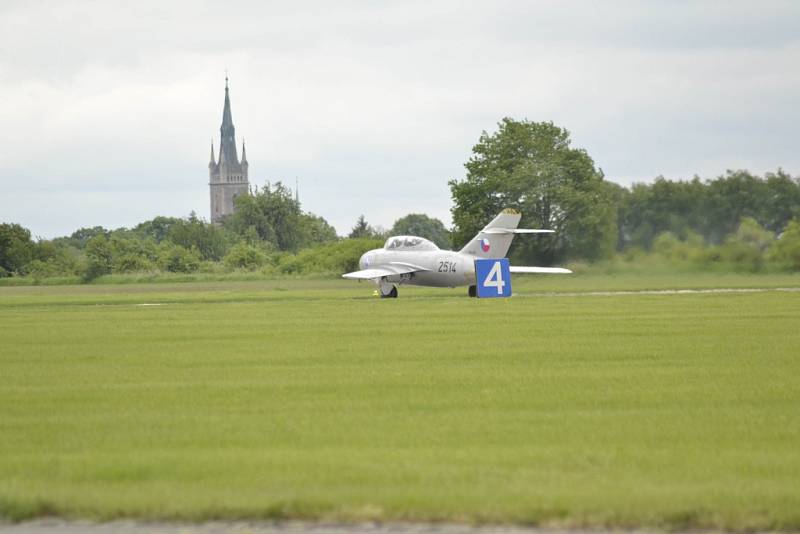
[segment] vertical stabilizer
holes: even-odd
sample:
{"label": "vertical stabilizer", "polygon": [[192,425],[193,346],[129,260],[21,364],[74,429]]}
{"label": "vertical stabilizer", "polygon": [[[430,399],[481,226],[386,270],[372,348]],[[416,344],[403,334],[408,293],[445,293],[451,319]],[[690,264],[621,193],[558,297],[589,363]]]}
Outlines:
{"label": "vertical stabilizer", "polygon": [[[469,242],[459,252],[473,255],[477,258],[501,258],[505,257],[510,247],[514,234],[511,230],[516,229],[521,219],[521,215],[518,211],[506,208],[487,225]],[[507,232],[500,232],[499,230],[510,230]],[[492,232],[492,229],[498,230],[497,232]]]}

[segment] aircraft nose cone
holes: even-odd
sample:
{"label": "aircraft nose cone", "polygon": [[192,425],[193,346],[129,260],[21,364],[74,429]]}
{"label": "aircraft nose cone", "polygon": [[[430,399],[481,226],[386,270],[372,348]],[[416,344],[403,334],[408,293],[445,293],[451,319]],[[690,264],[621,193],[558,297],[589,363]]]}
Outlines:
{"label": "aircraft nose cone", "polygon": [[365,269],[369,268],[371,263],[372,263],[372,256],[371,252],[367,252],[362,255],[359,260],[359,268],[361,269]]}

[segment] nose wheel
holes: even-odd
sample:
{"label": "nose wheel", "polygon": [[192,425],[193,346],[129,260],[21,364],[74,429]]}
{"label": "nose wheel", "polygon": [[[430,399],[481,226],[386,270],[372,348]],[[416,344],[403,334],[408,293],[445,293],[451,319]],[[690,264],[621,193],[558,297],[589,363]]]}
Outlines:
{"label": "nose wheel", "polygon": [[477,295],[477,290],[475,285],[471,285],[468,289],[468,296],[471,297],[476,297]]}

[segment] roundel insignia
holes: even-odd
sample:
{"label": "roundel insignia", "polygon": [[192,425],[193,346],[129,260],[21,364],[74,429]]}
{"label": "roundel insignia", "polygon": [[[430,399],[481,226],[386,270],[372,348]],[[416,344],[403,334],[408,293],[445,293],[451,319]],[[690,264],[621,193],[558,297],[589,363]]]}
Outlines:
{"label": "roundel insignia", "polygon": [[481,248],[483,252],[488,252],[490,249],[490,243],[488,239],[484,238],[482,239],[481,240]]}

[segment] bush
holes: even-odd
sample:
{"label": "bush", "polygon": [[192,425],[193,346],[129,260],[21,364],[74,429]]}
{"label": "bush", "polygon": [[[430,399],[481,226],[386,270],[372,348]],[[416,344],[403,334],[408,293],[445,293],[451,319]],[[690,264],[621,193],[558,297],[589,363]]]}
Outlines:
{"label": "bush", "polygon": [[768,255],[769,260],[784,270],[796,271],[800,271],[800,220],[796,219],[789,222],[783,232],[773,245]]}
{"label": "bush", "polygon": [[114,259],[113,266],[113,272],[120,273],[145,272],[155,270],[156,266],[148,257],[134,253],[128,253]]}
{"label": "bush", "polygon": [[189,249],[164,241],[159,246],[158,264],[160,268],[166,271],[176,273],[189,273],[197,271],[200,266],[200,254],[194,249]]}
{"label": "bush", "polygon": [[684,240],[678,239],[675,235],[670,232],[664,232],[660,234],[654,239],[652,249],[657,256],[674,263],[688,263],[701,264],[705,262],[706,258],[706,247],[702,237],[698,234],[688,230]]}
{"label": "bush", "polygon": [[358,270],[358,261],[361,255],[367,251],[382,246],[382,240],[364,238],[343,240],[311,249],[306,249],[293,256],[284,256],[279,259],[278,272],[290,274],[331,273],[343,273]]}
{"label": "bush", "polygon": [[240,242],[231,248],[227,255],[223,258],[226,266],[232,269],[242,269],[252,271],[264,266],[268,260],[267,256],[260,248],[243,242]]}
{"label": "bush", "polygon": [[671,260],[681,256],[683,244],[675,235],[670,232],[662,232],[654,239],[652,247],[653,253],[665,259],[669,259]]}
{"label": "bush", "polygon": [[46,260],[36,259],[31,262],[28,267],[28,274],[36,280],[40,280],[46,278],[73,276],[81,271],[78,260],[66,254],[62,254],[52,257]]}
{"label": "bush", "polygon": [[229,271],[227,270],[222,262],[217,262],[206,260],[202,260],[198,268],[197,272],[201,273],[210,274],[216,274],[220,275],[224,274]]}
{"label": "bush", "polygon": [[744,218],[735,233],[727,238],[724,244],[719,248],[724,261],[731,265],[734,269],[755,272],[763,270],[766,262],[765,254],[775,240],[773,234],[762,227],[752,218]]}
{"label": "bush", "polygon": [[141,239],[131,232],[124,230],[119,230],[112,233],[109,239],[112,257],[111,263],[112,273],[119,273],[144,272],[154,270],[158,255],[158,250],[153,239]]}

